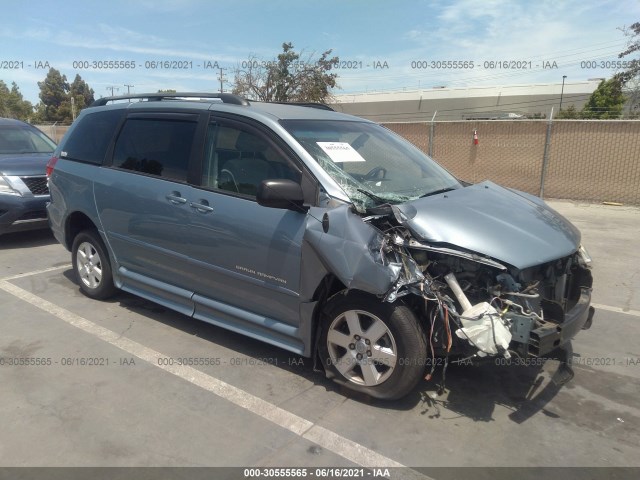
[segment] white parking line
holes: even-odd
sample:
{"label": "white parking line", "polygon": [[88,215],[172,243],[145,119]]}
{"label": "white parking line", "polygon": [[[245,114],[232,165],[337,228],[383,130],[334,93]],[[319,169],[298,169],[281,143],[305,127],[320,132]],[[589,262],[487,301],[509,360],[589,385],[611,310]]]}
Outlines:
{"label": "white parking line", "polygon": [[640,317],[640,311],[634,310],[623,310],[622,308],[600,304],[594,303],[590,305],[597,309],[605,310],[628,315]]}
{"label": "white parking line", "polygon": [[[358,465],[365,467],[403,467],[405,466],[368,448],[264,400],[260,398],[189,366],[167,365],[160,365],[159,359],[165,357],[161,353],[109,330],[4,280],[0,280],[0,289],[54,316],[75,327],[143,360],[153,366],[166,371],[257,415]],[[430,478],[410,469],[405,468],[395,474],[393,478],[422,479]]]}
{"label": "white parking line", "polygon": [[[10,283],[8,281],[63,269],[72,268],[71,263],[59,266],[15,275],[0,279],[0,289],[17,297],[102,340],[143,360],[149,364],[173,374],[263,418],[344,458],[364,467],[403,467],[405,466],[366,447],[283,409],[249,393],[191,367],[172,365],[159,365],[157,360],[165,355],[119,335]],[[640,311],[634,310],[624,310],[619,307],[592,303],[593,308],[639,317]],[[405,467],[393,478],[420,479],[429,479],[429,477]]]}
{"label": "white parking line", "polygon": [[16,279],[54,271],[62,269],[66,269],[71,268],[72,264],[66,264],[64,265],[58,266],[30,272],[18,274],[0,279],[2,281],[7,281]]}

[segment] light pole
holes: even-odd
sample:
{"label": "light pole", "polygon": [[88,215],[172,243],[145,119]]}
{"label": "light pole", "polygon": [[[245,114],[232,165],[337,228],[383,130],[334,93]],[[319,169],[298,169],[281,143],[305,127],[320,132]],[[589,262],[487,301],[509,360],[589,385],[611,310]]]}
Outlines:
{"label": "light pole", "polygon": [[562,87],[561,91],[560,104],[559,111],[563,110],[562,109],[562,105],[563,95],[565,80],[568,77],[565,75],[563,75],[562,80]]}

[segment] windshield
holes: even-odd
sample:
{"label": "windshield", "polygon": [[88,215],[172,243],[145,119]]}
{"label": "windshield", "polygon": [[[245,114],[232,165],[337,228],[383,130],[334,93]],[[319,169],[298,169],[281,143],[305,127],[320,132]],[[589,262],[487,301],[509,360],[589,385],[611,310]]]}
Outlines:
{"label": "windshield", "polygon": [[381,126],[367,122],[308,120],[288,120],[280,122],[318,163],[343,189],[358,209],[362,210],[385,203],[394,204],[401,203],[434,193],[463,187],[458,181],[429,157],[408,142]]}
{"label": "windshield", "polygon": [[0,154],[16,154],[39,153],[52,153],[55,148],[55,144],[47,137],[42,133],[34,129],[28,127],[12,126],[10,127],[0,127]]}

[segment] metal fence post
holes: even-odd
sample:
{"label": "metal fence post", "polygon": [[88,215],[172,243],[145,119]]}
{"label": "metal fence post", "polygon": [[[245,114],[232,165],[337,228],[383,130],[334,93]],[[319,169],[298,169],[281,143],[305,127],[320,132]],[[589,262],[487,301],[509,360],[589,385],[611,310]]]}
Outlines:
{"label": "metal fence post", "polygon": [[539,197],[544,199],[544,186],[547,172],[549,156],[551,135],[552,131],[553,107],[552,107],[548,123],[543,158],[542,168],[541,172]]}
{"label": "metal fence post", "polygon": [[436,109],[432,118],[430,126],[429,139],[428,153],[429,157],[433,157],[433,150],[434,130],[434,123],[435,117],[437,113]]}

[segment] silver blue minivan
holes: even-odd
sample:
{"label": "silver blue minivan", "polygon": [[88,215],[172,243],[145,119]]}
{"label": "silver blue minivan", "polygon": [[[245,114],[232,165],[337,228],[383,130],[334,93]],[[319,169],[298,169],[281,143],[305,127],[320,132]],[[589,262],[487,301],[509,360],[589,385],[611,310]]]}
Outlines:
{"label": "silver blue minivan", "polygon": [[47,167],[51,197],[47,215],[55,236],[70,252],[80,290],[93,299],[105,299],[121,288],[181,313],[260,340],[307,357],[313,357],[330,378],[352,390],[380,399],[397,399],[409,393],[442,360],[527,359],[560,358],[570,379],[571,338],[592,324],[590,260],[576,228],[537,197],[487,182],[472,185],[457,179],[420,150],[382,126],[314,104],[303,105],[251,102],[230,94],[160,93],[100,99],[81,113],[55,151]]}

